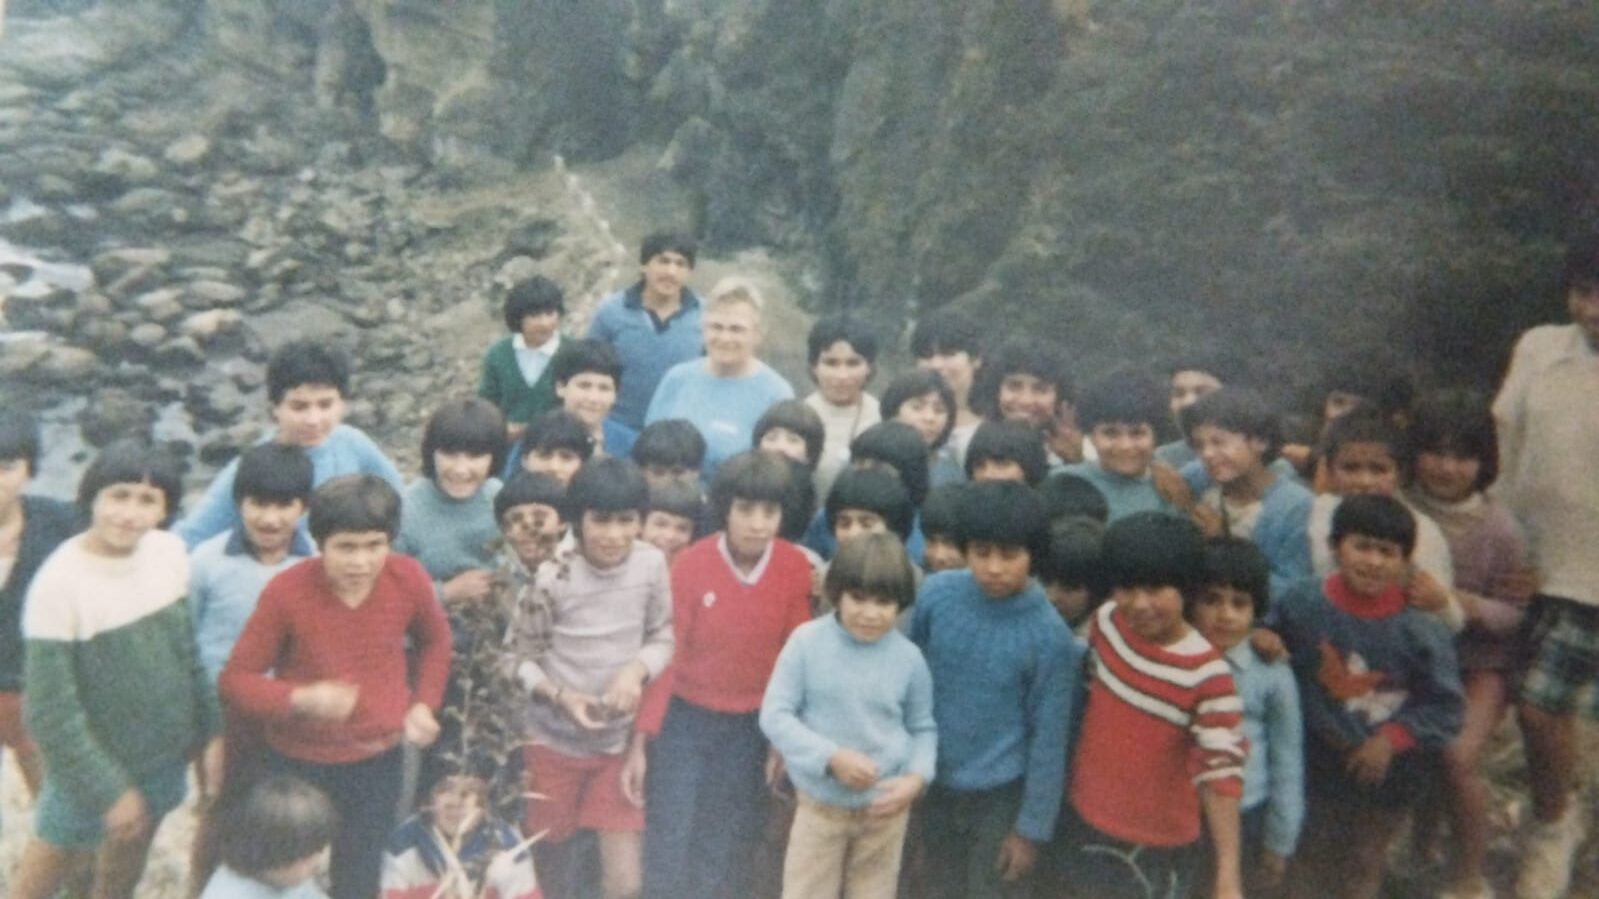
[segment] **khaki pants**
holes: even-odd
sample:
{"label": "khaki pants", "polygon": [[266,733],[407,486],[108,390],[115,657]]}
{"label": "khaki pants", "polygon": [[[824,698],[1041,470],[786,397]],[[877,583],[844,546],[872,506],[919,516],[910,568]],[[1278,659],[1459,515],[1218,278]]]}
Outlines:
{"label": "khaki pants", "polygon": [[824,804],[800,793],[784,864],[783,899],[838,899],[841,893],[845,899],[890,899],[895,895],[908,818],[908,810],[890,818],[869,818],[864,809],[855,810]]}

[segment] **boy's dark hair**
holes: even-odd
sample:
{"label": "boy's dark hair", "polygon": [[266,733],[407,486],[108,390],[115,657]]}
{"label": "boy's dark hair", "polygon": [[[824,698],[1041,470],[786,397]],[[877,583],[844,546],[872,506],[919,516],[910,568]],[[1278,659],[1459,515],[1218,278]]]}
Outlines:
{"label": "boy's dark hair", "polygon": [[631,449],[631,458],[642,467],[651,466],[697,470],[702,466],[706,450],[705,440],[693,424],[683,419],[664,419],[647,424],[640,432]]}
{"label": "boy's dark hair", "polygon": [[918,360],[941,354],[968,353],[974,361],[984,358],[987,330],[975,319],[957,310],[939,310],[918,321],[911,338],[911,351]]}
{"label": "boy's dark hair", "polygon": [[1054,521],[1049,527],[1047,550],[1037,567],[1038,577],[1042,582],[1073,588],[1086,589],[1091,597],[1097,599],[1107,594],[1106,579],[1102,562],[1102,548],[1106,525],[1094,519],[1081,516],[1071,516]]}
{"label": "boy's dark hair", "polygon": [[1025,548],[1029,553],[1032,570],[1037,570],[1047,554],[1049,521],[1041,499],[1032,487],[1007,481],[974,483],[967,485],[963,491],[960,527],[957,532],[958,545],[965,552],[971,543],[978,542]]}
{"label": "boy's dark hair", "polygon": [[1155,512],[1141,512],[1127,516],[1110,525],[1105,532],[1102,553],[1107,589],[1112,590],[1142,587],[1173,587],[1183,595],[1185,613],[1203,583],[1205,568],[1205,548],[1203,535],[1196,525],[1186,519]]}
{"label": "boy's dark hair", "polygon": [[646,236],[641,244],[639,256],[639,265],[645,264],[658,255],[665,252],[675,252],[685,257],[691,269],[696,264],[697,242],[693,237],[685,233],[673,231],[657,231]]}
{"label": "boy's dark hair", "polygon": [[1253,391],[1236,387],[1224,387],[1203,397],[1182,411],[1180,418],[1185,437],[1191,440],[1194,430],[1201,425],[1209,425],[1215,428],[1264,441],[1266,447],[1261,461],[1268,465],[1276,459],[1283,441],[1280,417],[1264,399]]}
{"label": "boy's dark hair", "polygon": [[1267,611],[1269,599],[1269,564],[1259,548],[1251,541],[1231,536],[1209,538],[1205,545],[1205,562],[1202,588],[1225,587],[1243,592],[1250,596],[1256,621],[1261,619]]}
{"label": "boy's dark hair", "polygon": [[333,478],[323,483],[312,493],[308,510],[308,528],[319,549],[328,538],[339,533],[384,532],[392,542],[398,532],[401,502],[398,492],[384,478],[371,474],[351,474]]}
{"label": "boy's dark hair", "polygon": [[563,409],[552,409],[531,420],[521,439],[522,458],[527,458],[540,451],[546,452],[562,449],[570,450],[585,461],[592,457],[595,449],[594,440],[587,425],[575,415]]}
{"label": "boy's dark hair", "polygon": [[330,845],[338,829],[338,819],[334,805],[323,792],[305,781],[288,774],[267,774],[238,800],[231,813],[218,815],[221,826],[218,845],[220,860],[241,875],[254,879],[265,873],[308,858]]}
{"label": "boy's dark hair", "polygon": [[1038,488],[1052,522],[1071,517],[1087,517],[1103,525],[1109,520],[1109,506],[1104,494],[1090,482],[1076,475],[1064,472],[1057,472],[1048,476]]}
{"label": "boy's dark hair", "polygon": [[944,538],[957,543],[959,531],[964,492],[968,484],[952,484],[930,490],[920,509],[920,526],[925,539]]}
{"label": "boy's dark hair", "polygon": [[1348,536],[1358,535],[1400,544],[1406,559],[1410,558],[1414,550],[1417,537],[1417,523],[1414,514],[1399,500],[1391,496],[1371,495],[1359,495],[1343,498],[1333,513],[1329,542],[1334,548]]}
{"label": "boy's dark hair", "polygon": [[148,483],[161,491],[165,499],[165,516],[158,526],[165,527],[175,518],[181,501],[183,467],[180,457],[168,447],[134,439],[121,439],[106,446],[85,471],[79,483],[77,502],[85,521],[91,521],[94,501],[101,491],[113,485],[128,483]]}
{"label": "boy's dark hair", "polygon": [[521,331],[523,319],[529,316],[536,316],[554,311],[557,315],[565,314],[564,296],[560,287],[544,276],[535,275],[511,286],[506,292],[502,306],[502,312],[505,325],[510,332],[517,333]]}
{"label": "boy's dark hair", "polygon": [[909,493],[899,478],[882,469],[856,469],[850,468],[840,473],[832,486],[825,503],[826,522],[830,533],[835,529],[839,514],[846,509],[865,510],[879,515],[889,529],[903,541],[907,539],[914,525],[915,509],[911,503]]}
{"label": "boy's dark hair", "polygon": [[474,397],[460,397],[447,400],[433,412],[425,426],[421,450],[421,472],[429,479],[436,479],[435,452],[464,453],[476,456],[485,455],[491,457],[490,474],[500,472],[504,466],[506,450],[506,421],[498,407],[486,400]]}
{"label": "boy's dark hair", "polygon": [[0,409],[0,460],[21,460],[27,467],[28,476],[32,478],[37,472],[37,460],[40,448],[40,435],[37,421],[33,416],[16,409]]}
{"label": "boy's dark hair", "polygon": [[952,390],[939,374],[924,370],[914,370],[900,375],[893,379],[882,394],[880,405],[882,419],[889,421],[895,420],[902,406],[908,401],[931,394],[937,394],[948,413],[945,428],[931,449],[936,450],[944,446],[955,424],[956,401]]}
{"label": "boy's dark hair", "polygon": [[1076,407],[1076,419],[1080,428],[1086,432],[1101,424],[1146,424],[1153,429],[1170,420],[1169,391],[1153,378],[1140,372],[1121,371],[1109,374],[1091,383],[1080,393]]}
{"label": "boy's dark hair", "polygon": [[1236,352],[1218,351],[1209,351],[1200,349],[1180,353],[1169,358],[1163,367],[1163,371],[1168,381],[1180,372],[1195,371],[1210,375],[1224,386],[1235,384],[1242,380],[1243,371]]}
{"label": "boy's dark hair", "polygon": [[1001,414],[998,403],[1002,385],[1006,377],[1021,374],[1034,376],[1055,389],[1057,403],[1075,403],[1075,396],[1072,379],[1061,357],[1059,348],[1042,339],[1033,337],[1014,337],[1001,344],[986,357],[971,390],[969,402],[972,409],[989,420],[1000,420]]}
{"label": "boy's dark hair", "polygon": [[807,358],[809,367],[814,368],[823,352],[838,342],[845,342],[859,355],[865,359],[869,367],[874,366],[878,353],[878,343],[875,331],[865,320],[849,315],[837,315],[821,318],[814,323],[807,337]]}
{"label": "boy's dark hair", "polygon": [[1032,487],[1040,484],[1048,473],[1048,463],[1042,435],[1035,429],[1019,422],[985,421],[979,424],[968,444],[965,465],[966,474],[970,480],[980,463],[991,460],[1015,462],[1022,468],[1027,484]]}
{"label": "boy's dark hair", "polygon": [[1343,447],[1357,443],[1372,443],[1385,445],[1401,471],[1408,469],[1405,437],[1393,423],[1372,408],[1358,409],[1334,421],[1323,440],[1321,454],[1329,466],[1333,464]]}
{"label": "boy's dark hair", "polygon": [[[1392,417],[1407,413],[1414,400],[1415,386],[1396,358],[1387,352],[1355,350],[1329,364],[1323,372],[1317,402],[1322,404],[1329,393],[1337,391],[1358,397],[1384,417]],[[1317,413],[1322,413],[1318,404]]]}
{"label": "boy's dark hair", "polygon": [[648,511],[653,512],[660,512],[688,519],[696,524],[696,532],[704,510],[704,499],[697,486],[679,481],[672,481],[650,486]]}
{"label": "boy's dark hair", "polygon": [[296,501],[307,502],[314,488],[314,468],[309,457],[302,447],[269,442],[251,447],[240,456],[233,483],[232,497],[236,507],[246,498],[265,504],[287,504]]}
{"label": "boy's dark hair", "polygon": [[1413,478],[1415,456],[1423,452],[1448,452],[1477,460],[1480,468],[1474,485],[1477,490],[1486,489],[1497,478],[1499,461],[1495,422],[1487,400],[1473,391],[1452,389],[1437,391],[1426,396],[1416,407],[1408,430],[1410,466],[1407,476]]}
{"label": "boy's dark hair", "polygon": [[717,530],[725,530],[730,508],[736,499],[755,502],[771,502],[783,507],[789,488],[791,469],[789,462],[774,455],[746,450],[731,457],[718,468],[710,486],[710,501],[714,525]]}
{"label": "boy's dark hair", "polygon": [[785,456],[781,459],[790,467],[790,475],[782,503],[782,516],[779,526],[779,537],[790,542],[800,542],[817,510],[817,498],[812,470],[809,466]]}
{"label": "boy's dark hair", "polygon": [[553,384],[564,384],[577,375],[585,373],[594,373],[610,377],[615,386],[620,387],[623,371],[622,363],[614,348],[608,343],[596,340],[578,339],[563,342],[562,347],[550,363]]}
{"label": "boy's dark hair", "polygon": [[640,469],[630,460],[612,457],[598,457],[585,462],[578,470],[568,486],[560,509],[563,520],[570,522],[574,531],[580,538],[582,521],[586,512],[610,513],[636,511],[641,521],[649,507],[649,488]]}
{"label": "boy's dark hair", "polygon": [[849,447],[852,466],[864,461],[874,461],[892,466],[910,495],[913,506],[919,506],[929,490],[929,450],[914,428],[900,422],[884,421],[869,427],[854,438]]}
{"label": "boy's dark hair", "polygon": [[840,546],[828,569],[823,590],[836,609],[844,592],[849,592],[890,599],[903,611],[915,601],[916,581],[915,570],[900,540],[888,533],[865,534]]}
{"label": "boy's dark hair", "polygon": [[808,403],[798,399],[787,399],[771,405],[757,422],[753,430],[751,448],[758,448],[765,435],[774,428],[782,428],[798,435],[804,440],[807,466],[814,469],[820,459],[825,438],[825,425],[817,412]]}
{"label": "boy's dark hair", "polygon": [[283,344],[270,356],[266,370],[268,401],[273,405],[280,403],[289,391],[304,385],[324,385],[333,387],[341,397],[349,396],[350,376],[350,361],[348,355],[333,345],[312,339],[297,339]]}
{"label": "boy's dark hair", "polygon": [[518,506],[533,504],[548,506],[561,513],[565,502],[566,488],[557,478],[547,474],[520,470],[514,473],[495,496],[493,506],[496,522],[503,524],[504,516],[509,510]]}

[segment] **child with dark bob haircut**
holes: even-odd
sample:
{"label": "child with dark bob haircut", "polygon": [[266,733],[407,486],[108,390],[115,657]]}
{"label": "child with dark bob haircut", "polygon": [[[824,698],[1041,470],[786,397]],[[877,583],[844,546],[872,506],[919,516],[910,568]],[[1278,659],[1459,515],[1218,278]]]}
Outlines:
{"label": "child with dark bob haircut", "polygon": [[692,423],[682,419],[664,419],[645,426],[634,443],[630,454],[652,484],[675,480],[697,485],[706,450],[705,440]]}
{"label": "child with dark bob haircut", "polygon": [[564,484],[568,483],[581,465],[595,455],[595,440],[586,424],[574,414],[563,409],[553,409],[532,420],[506,464],[506,477],[519,469],[552,475]]}
{"label": "child with dark bob haircut", "polygon": [[902,542],[908,538],[914,524],[915,512],[908,492],[898,478],[885,471],[877,469],[850,469],[841,474],[828,496],[824,509],[828,526],[840,546],[849,538],[866,531],[886,530],[896,535]]}
{"label": "child with dark bob haircut", "polygon": [[965,475],[956,448],[949,443],[956,422],[954,394],[941,376],[933,371],[915,370],[896,377],[884,392],[881,409],[884,420],[902,422],[915,428],[927,446],[930,457],[930,482],[934,487],[965,481]]}
{"label": "child with dark bob haircut", "polygon": [[751,448],[776,453],[796,461],[814,472],[823,452],[825,433],[823,421],[814,408],[802,400],[790,399],[773,404],[760,418],[753,429]]}
{"label": "child with dark bob haircut", "polygon": [[698,532],[699,524],[704,516],[705,505],[704,498],[697,487],[687,483],[672,481],[650,485],[649,506],[640,538],[662,550],[671,565],[678,553],[700,536]]}
{"label": "child with dark bob haircut", "polygon": [[816,413],[825,433],[817,461],[812,466],[816,472],[818,493],[825,496],[839,472],[849,463],[849,444],[860,433],[881,420],[879,401],[864,389],[875,373],[878,350],[877,335],[869,322],[850,313],[822,317],[813,324],[807,338],[807,362],[810,375],[817,388],[802,401]]}
{"label": "child with dark bob haircut", "polygon": [[408,486],[403,496],[400,527],[393,549],[416,558],[430,574],[441,602],[450,606],[487,597],[491,588],[492,547],[499,532],[492,504],[501,484],[494,474],[502,469],[505,452],[503,415],[490,402],[477,398],[458,397],[444,401],[429,418],[423,434],[421,453],[422,476]]}
{"label": "child with dark bob haircut", "polygon": [[544,276],[534,276],[514,284],[506,291],[502,305],[502,314],[508,334],[491,345],[482,359],[476,396],[491,403],[502,412],[508,425],[504,434],[514,440],[531,420],[557,405],[553,362],[567,347],[560,333],[560,324],[565,312],[564,297],[560,287]]}
{"label": "child with dark bob haircut", "polygon": [[1037,570],[1037,575],[1051,604],[1074,632],[1087,625],[1089,615],[1107,594],[1102,559],[1102,548],[1105,526],[1103,522],[1086,516],[1070,516],[1051,520],[1048,550]]}
{"label": "child with dark bob haircut", "polygon": [[1090,482],[1106,496],[1110,523],[1137,511],[1157,511],[1175,515],[1180,514],[1158,487],[1152,469],[1157,429],[1167,415],[1165,394],[1151,377],[1135,372],[1124,371],[1104,375],[1082,391],[1076,417],[1098,457],[1068,465],[1065,470]]}
{"label": "child with dark bob haircut", "polygon": [[199,899],[235,899],[246,896],[272,896],[284,899],[321,899],[324,895],[314,881],[338,829],[338,815],[326,794],[302,779],[277,773],[266,777],[227,807],[219,808],[221,864],[209,880]]}
{"label": "child with dark bob haircut", "polygon": [[930,491],[919,513],[924,539],[924,567],[929,573],[965,567],[965,560],[958,537],[965,483],[934,488]]}
{"label": "child with dark bob haircut", "polygon": [[977,427],[966,450],[965,471],[969,481],[1000,480],[1017,481],[1029,486],[1038,486],[1048,474],[1047,452],[1038,430],[1018,422],[985,421]]}
{"label": "child with dark bob haircut", "polygon": [[595,442],[597,453],[626,458],[639,431],[614,419],[610,414],[615,405],[622,381],[623,365],[614,348],[610,344],[597,340],[586,339],[570,341],[551,364],[556,392],[563,408],[583,421]]}
{"label": "child with dark bob haircut", "polygon": [[[925,445],[914,429],[900,422],[886,421],[870,427],[853,441],[850,448],[852,469],[877,468],[893,473],[906,489],[913,507],[919,507],[928,490],[928,456]],[[804,544],[826,559],[830,558],[838,547],[824,512],[817,514],[804,534]],[[920,530],[914,518],[905,545],[913,561],[920,563],[923,551],[923,542]]]}

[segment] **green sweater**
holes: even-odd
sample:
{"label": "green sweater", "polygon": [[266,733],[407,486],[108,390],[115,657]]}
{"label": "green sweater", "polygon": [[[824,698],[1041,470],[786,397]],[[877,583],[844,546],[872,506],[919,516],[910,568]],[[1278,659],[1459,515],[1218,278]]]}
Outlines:
{"label": "green sweater", "polygon": [[143,537],[131,556],[111,558],[84,551],[81,535],[62,544],[42,566],[31,587],[22,625],[26,644],[25,719],[31,735],[40,748],[49,781],[80,808],[105,811],[127,790],[161,769],[185,763],[191,753],[219,731],[220,716],[216,696],[197,654],[185,600],[189,567],[183,541],[170,533],[154,530]]}
{"label": "green sweater", "polygon": [[[553,357],[535,383],[529,385],[523,377],[513,344],[514,335],[508,335],[493,344],[483,357],[477,395],[490,401],[500,409],[510,424],[526,424],[546,411],[558,406],[553,377],[555,366]],[[554,355],[560,356],[566,347],[568,338],[563,337]]]}

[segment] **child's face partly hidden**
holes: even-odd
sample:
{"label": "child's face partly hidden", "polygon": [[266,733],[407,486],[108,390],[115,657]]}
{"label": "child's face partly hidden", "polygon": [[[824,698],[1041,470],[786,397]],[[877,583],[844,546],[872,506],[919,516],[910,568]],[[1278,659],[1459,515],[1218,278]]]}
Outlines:
{"label": "child's face partly hidden", "polygon": [[85,535],[85,549],[96,554],[108,556],[125,556],[131,554],[145,534],[160,525],[167,515],[166,494],[158,487],[148,482],[123,482],[106,485],[96,494],[91,509],[91,523]]}
{"label": "child's face partly hidden", "polygon": [[239,514],[249,544],[258,555],[275,556],[286,553],[291,545],[299,518],[304,513],[306,504],[303,500],[295,499],[285,502],[271,502],[247,496],[240,501]]}
{"label": "child's face partly hidden", "polygon": [[671,483],[684,483],[697,486],[699,473],[698,469],[679,466],[662,465],[651,463],[643,466],[642,470],[648,485],[652,487],[660,486]]}
{"label": "child's face partly hidden", "polygon": [[1356,394],[1340,390],[1332,390],[1324,397],[1323,422],[1331,422],[1342,417],[1353,411],[1365,401],[1363,397]]}
{"label": "child's face partly hidden", "polygon": [[851,406],[860,400],[865,385],[871,374],[871,365],[848,341],[838,340],[821,353],[812,367],[812,375],[816,382],[821,396],[828,402],[837,406]]}
{"label": "child's face partly hidden", "polygon": [[740,498],[734,498],[729,508],[725,533],[732,555],[738,560],[751,560],[759,558],[777,535],[781,521],[781,506],[778,502]]}
{"label": "child's face partly hidden", "polygon": [[892,599],[859,592],[846,590],[840,594],[837,609],[840,623],[847,633],[861,642],[872,643],[881,639],[893,629],[900,610],[896,602]]}
{"label": "child's face partly hidden", "polygon": [[0,511],[10,510],[18,504],[24,489],[31,478],[31,468],[25,459],[17,458],[15,459],[0,459]]}
{"label": "child's face partly hidden", "polygon": [[257,877],[260,881],[280,890],[290,890],[305,884],[327,868],[332,847],[326,847],[292,863],[261,872]]}
{"label": "child's face partly hidden", "polygon": [[942,571],[966,568],[966,558],[958,544],[948,537],[940,536],[924,535],[924,549],[923,560],[925,569],[930,573]]}
{"label": "child's face partly hidden", "polygon": [[334,590],[343,597],[360,597],[369,593],[382,569],[390,550],[390,539],[384,531],[347,532],[329,534],[319,546],[324,574]]}
{"label": "child's face partly hidden", "polygon": [[1171,586],[1135,586],[1118,588],[1112,594],[1112,599],[1131,631],[1142,639],[1159,646],[1170,646],[1186,635],[1188,626],[1183,617],[1183,597],[1179,590]]}
{"label": "child's face partly hidden", "polygon": [[851,539],[860,535],[885,532],[888,530],[886,522],[878,513],[863,509],[846,508],[840,510],[835,518],[834,533],[836,542],[841,545]]}
{"label": "child's face partly hidden", "polygon": [[565,382],[556,385],[556,393],[561,399],[565,410],[574,414],[592,429],[600,428],[616,402],[618,386],[611,376],[596,372],[580,372],[572,376]]}
{"label": "child's face partly hidden", "polygon": [[606,512],[590,510],[583,513],[579,537],[580,547],[585,560],[595,568],[604,569],[614,568],[626,561],[641,530],[641,514],[636,510],[606,511]]}
{"label": "child's face partly hidden", "polygon": [[1374,596],[1403,581],[1408,570],[1408,560],[1401,545],[1396,542],[1360,534],[1348,534],[1333,546],[1335,562],[1346,585],[1356,594]]}
{"label": "child's face partly hidden", "polygon": [[1034,375],[1022,373],[1011,373],[1003,378],[999,387],[997,404],[1003,420],[1022,422],[1040,429],[1053,421],[1056,415],[1056,407],[1059,400],[1055,386]]}
{"label": "child's face partly hidden", "polygon": [[535,449],[522,457],[522,467],[529,472],[547,474],[555,478],[564,485],[568,486],[583,462],[582,457],[575,451],[565,448]]}
{"label": "child's face partly hidden", "polygon": [[277,426],[277,440],[282,444],[311,448],[321,445],[341,421],[345,412],[344,398],[335,386],[323,384],[303,384],[286,391],[280,401],[271,407],[271,414]]}
{"label": "child's face partly hidden", "polygon": [[1026,483],[1026,474],[1020,463],[1009,459],[990,458],[979,461],[973,466],[971,480],[978,483],[1011,481],[1018,483]]}
{"label": "child's face partly hidden", "polygon": [[448,497],[458,500],[464,500],[474,496],[490,475],[493,458],[491,454],[476,454],[467,452],[437,450],[433,455],[435,485]]}
{"label": "child's face partly hidden", "polygon": [[934,372],[940,375],[958,399],[967,396],[972,385],[976,372],[981,364],[966,351],[934,353],[916,360],[916,368]]}
{"label": "child's face partly hidden", "polygon": [[1109,473],[1131,478],[1140,477],[1146,472],[1153,457],[1155,446],[1155,431],[1149,423],[1117,422],[1106,422],[1096,425],[1090,432],[1090,439],[1098,454],[1101,468]]}
{"label": "child's face partly hidden", "polygon": [[1568,310],[1574,323],[1582,329],[1590,345],[1599,347],[1599,281],[1575,281],[1568,291]]}
{"label": "child's face partly hidden", "polygon": [[1028,584],[1031,562],[1030,553],[1025,547],[992,543],[984,541],[972,541],[967,544],[966,561],[976,583],[986,596],[992,599],[1004,599],[1021,592]]}
{"label": "child's face partly hidden", "polygon": [[486,791],[486,784],[478,778],[458,775],[444,778],[431,792],[429,809],[436,827],[445,835],[453,837],[471,829],[480,821],[483,815],[482,797]]}
{"label": "child's face partly hidden", "polygon": [[1253,599],[1248,593],[1226,585],[1213,585],[1204,589],[1194,605],[1192,615],[1194,627],[1211,643],[1224,652],[1230,650],[1249,636],[1254,620]]}
{"label": "child's face partly hidden", "polygon": [[1476,457],[1445,448],[1417,453],[1415,464],[1415,482],[1427,495],[1444,502],[1459,502],[1468,498],[1476,491],[1476,484],[1481,468],[1481,461]]}
{"label": "child's face partly hidden", "polygon": [[787,458],[802,465],[808,465],[809,461],[806,442],[802,435],[782,427],[772,427],[763,434],[758,447],[762,451]]}
{"label": "child's face partly hidden", "polygon": [[1175,420],[1181,411],[1205,396],[1220,389],[1222,385],[1219,379],[1206,372],[1195,370],[1184,370],[1173,373],[1170,383],[1169,408]]}
{"label": "child's face partly hidden", "polygon": [[527,347],[535,349],[547,343],[555,334],[560,322],[560,313],[552,309],[523,316],[519,330]]}
{"label": "child's face partly hidden", "polygon": [[526,567],[532,568],[551,557],[561,535],[562,525],[559,513],[554,507],[536,503],[526,503],[508,508],[501,519],[501,529],[508,545]]}
{"label": "child's face partly hidden", "polygon": [[689,518],[662,511],[652,511],[646,516],[642,529],[642,539],[660,549],[666,556],[669,562],[692,541],[694,527],[694,522]]}
{"label": "child's face partly hidden", "polygon": [[1081,620],[1090,610],[1091,596],[1087,588],[1070,586],[1052,581],[1046,581],[1043,585],[1045,593],[1051,604],[1068,624],[1073,624]]}
{"label": "child's face partly hidden", "polygon": [[1219,485],[1228,485],[1261,469],[1267,442],[1262,439],[1223,429],[1211,424],[1202,424],[1193,429],[1191,443],[1211,480]]}
{"label": "child's face partly hidden", "polygon": [[1390,496],[1396,491],[1398,483],[1398,463],[1385,443],[1357,442],[1342,445],[1329,465],[1331,491],[1339,495],[1377,495]]}
{"label": "child's face partly hidden", "polygon": [[943,434],[952,413],[946,406],[938,393],[934,392],[905,400],[896,412],[896,420],[908,425],[915,429],[926,445],[931,448]]}

